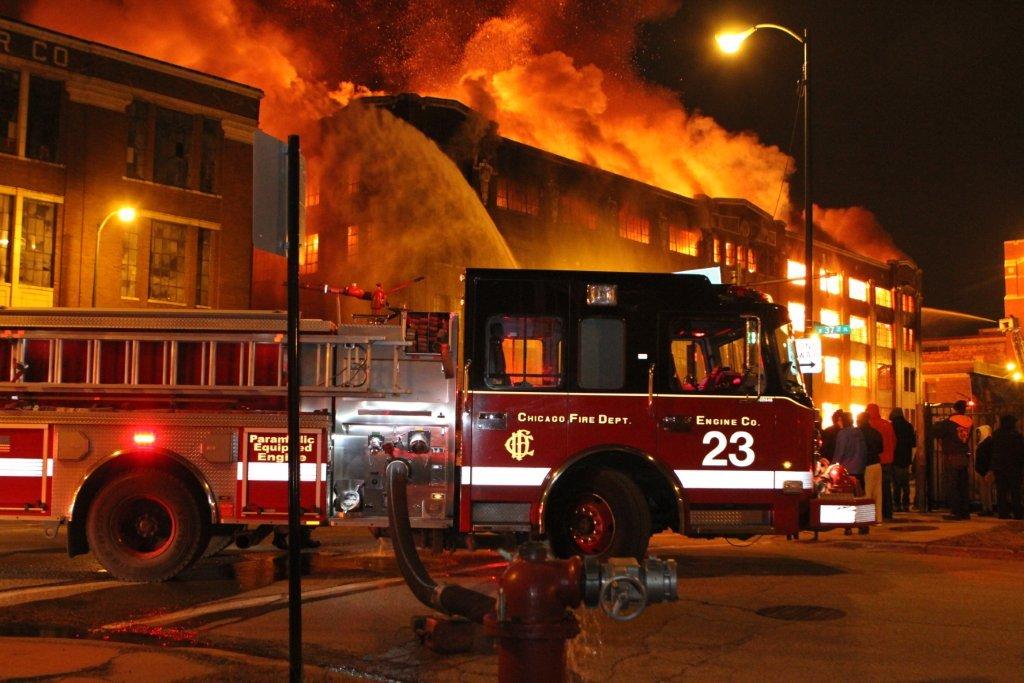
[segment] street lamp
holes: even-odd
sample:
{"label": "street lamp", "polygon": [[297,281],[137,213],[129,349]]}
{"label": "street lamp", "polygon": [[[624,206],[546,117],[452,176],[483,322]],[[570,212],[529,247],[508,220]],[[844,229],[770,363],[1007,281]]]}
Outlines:
{"label": "street lamp", "polygon": [[[805,328],[809,333],[813,328],[813,214],[811,184],[811,171],[810,86],[808,65],[809,45],[808,31],[804,29],[802,36],[787,28],[775,24],[765,23],[754,25],[740,32],[721,32],[714,37],[721,51],[729,54],[736,53],[741,47],[743,42],[759,29],[772,29],[784,32],[803,46],[802,85],[804,104],[804,203],[805,225],[805,290],[804,294],[805,318]],[[807,374],[804,379],[808,394],[811,395],[813,375]]]}
{"label": "street lamp", "polygon": [[95,246],[94,273],[91,302],[95,309],[97,301],[97,290],[99,265],[100,245],[101,235],[109,220],[116,216],[120,222],[126,224],[134,222],[137,216],[137,210],[130,206],[123,206],[107,214],[101,222],[97,232]]}

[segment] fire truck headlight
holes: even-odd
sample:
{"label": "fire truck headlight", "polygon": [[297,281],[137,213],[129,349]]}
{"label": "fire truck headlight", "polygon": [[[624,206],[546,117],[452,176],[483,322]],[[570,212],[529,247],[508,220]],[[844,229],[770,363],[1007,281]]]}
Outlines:
{"label": "fire truck headlight", "polygon": [[350,489],[344,491],[341,495],[339,501],[339,507],[343,512],[347,513],[357,509],[361,503],[361,497],[359,491],[356,489]]}

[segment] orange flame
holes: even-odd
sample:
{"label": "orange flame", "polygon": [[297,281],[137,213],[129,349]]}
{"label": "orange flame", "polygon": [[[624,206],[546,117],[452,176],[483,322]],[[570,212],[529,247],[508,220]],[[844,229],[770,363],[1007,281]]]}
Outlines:
{"label": "orange flame", "polygon": [[[599,5],[581,0],[511,0],[500,13],[489,12],[485,3],[451,3],[446,0],[410,0],[406,3],[340,4],[325,0],[239,0],[159,2],[155,0],[37,0],[22,14],[34,23],[259,87],[265,92],[260,127],[277,136],[300,132],[307,150],[316,153],[319,120],[358,96],[378,91],[377,82],[392,91],[409,90],[458,99],[499,123],[499,133],[537,147],[682,194],[744,198],[791,223],[787,177],[793,161],[776,147],[763,144],[753,132],[729,132],[709,117],[683,107],[676,93],[644,82],[631,67],[638,23],[669,16],[679,5],[672,0],[609,0]],[[898,252],[868,210],[852,209],[821,210],[820,226],[845,245],[869,243],[883,258]]]}

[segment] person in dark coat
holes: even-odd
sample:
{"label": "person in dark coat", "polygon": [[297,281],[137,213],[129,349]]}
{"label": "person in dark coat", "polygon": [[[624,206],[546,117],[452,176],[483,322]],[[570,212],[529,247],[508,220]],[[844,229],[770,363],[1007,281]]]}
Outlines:
{"label": "person in dark coat", "polygon": [[849,473],[857,479],[861,489],[864,489],[864,474],[866,450],[863,434],[853,426],[852,415],[848,412],[839,411],[842,428],[838,433],[833,454],[834,458],[833,462],[843,465]]}
{"label": "person in dark coat", "polygon": [[891,411],[889,418],[894,430],[896,440],[894,452],[892,476],[893,484],[893,506],[895,511],[907,512],[910,508],[910,469],[913,462],[913,452],[916,446],[916,434],[912,425],[906,419],[901,409],[896,408]]}
{"label": "person in dark coat", "polygon": [[967,402],[961,400],[954,403],[952,416],[934,425],[931,435],[939,440],[941,445],[943,471],[946,480],[947,494],[951,512],[945,519],[965,520],[970,518],[969,499],[969,478],[968,465],[970,457],[969,440],[973,424],[972,419],[966,415]]}
{"label": "person in dark coat", "polygon": [[1001,416],[999,426],[991,435],[991,455],[990,468],[995,473],[997,494],[997,506],[999,519],[1008,519],[1011,513],[1016,520],[1024,519],[1024,505],[1022,505],[1022,475],[1024,475],[1024,438],[1016,428],[1016,417],[1010,414]]}
{"label": "person in dark coat", "polygon": [[870,417],[867,412],[862,412],[857,417],[857,428],[863,436],[865,445],[865,458],[864,481],[866,495],[874,500],[876,508],[876,521],[882,521],[883,513],[883,498],[881,456],[884,449],[882,434],[870,424]]}
{"label": "person in dark coat", "polygon": [[834,458],[836,445],[836,440],[839,433],[845,426],[853,426],[844,423],[844,413],[841,409],[836,411],[831,415],[832,425],[822,431],[822,456],[828,459],[830,463],[834,462]]}

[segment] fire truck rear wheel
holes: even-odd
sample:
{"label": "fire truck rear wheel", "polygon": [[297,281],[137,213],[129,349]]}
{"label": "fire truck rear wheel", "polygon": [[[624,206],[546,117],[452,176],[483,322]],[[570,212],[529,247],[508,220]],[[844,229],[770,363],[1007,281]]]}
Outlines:
{"label": "fire truck rear wheel", "polygon": [[101,565],[112,575],[120,580],[140,582],[159,582],[172,578],[190,565],[200,555],[205,537],[203,519],[196,501],[184,483],[172,475],[154,471],[130,471],[111,480],[100,490],[89,509],[86,528],[90,548]]}
{"label": "fire truck rear wheel", "polygon": [[634,557],[641,559],[646,552],[651,532],[651,519],[650,510],[639,487],[626,475],[616,470],[602,469],[592,474],[559,495],[550,508],[548,528],[552,548],[556,555],[563,558],[575,555],[606,557]]}

